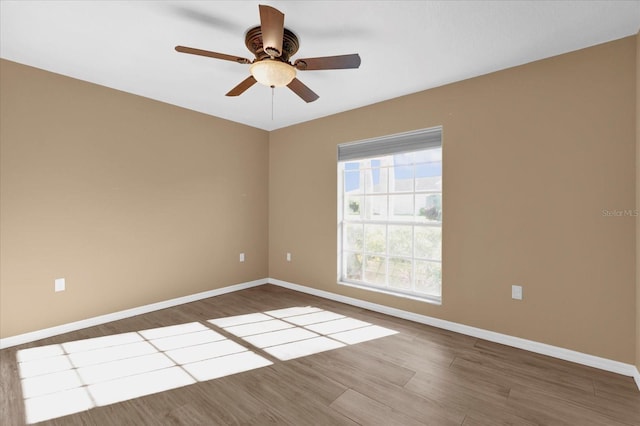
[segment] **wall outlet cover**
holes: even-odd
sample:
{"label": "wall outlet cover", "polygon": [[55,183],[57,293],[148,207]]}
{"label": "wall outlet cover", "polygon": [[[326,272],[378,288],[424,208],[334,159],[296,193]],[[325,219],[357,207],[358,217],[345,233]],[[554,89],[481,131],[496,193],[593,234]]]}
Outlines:
{"label": "wall outlet cover", "polygon": [[523,296],[523,291],[522,286],[516,285],[512,285],[512,299],[518,300],[522,300]]}
{"label": "wall outlet cover", "polygon": [[54,288],[55,292],[65,291],[66,287],[66,283],[64,278],[59,278],[54,280]]}

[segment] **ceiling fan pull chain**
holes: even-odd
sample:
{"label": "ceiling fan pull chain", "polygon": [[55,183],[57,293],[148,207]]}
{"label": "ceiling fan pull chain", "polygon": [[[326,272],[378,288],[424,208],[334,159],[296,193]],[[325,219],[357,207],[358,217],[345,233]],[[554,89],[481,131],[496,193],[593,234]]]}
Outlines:
{"label": "ceiling fan pull chain", "polygon": [[274,99],[275,87],[273,86],[271,86],[271,93],[272,91],[271,102],[272,112],[271,116],[272,122],[274,119]]}

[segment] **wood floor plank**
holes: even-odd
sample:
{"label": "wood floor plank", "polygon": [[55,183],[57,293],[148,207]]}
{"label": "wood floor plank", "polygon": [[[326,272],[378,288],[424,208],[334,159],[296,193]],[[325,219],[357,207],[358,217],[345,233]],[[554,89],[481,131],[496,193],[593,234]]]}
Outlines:
{"label": "wood floor plank", "polygon": [[353,390],[350,389],[346,391],[330,405],[331,408],[362,425],[401,426],[421,426],[425,424],[408,417],[402,413],[393,410],[389,407],[383,404],[365,396]]}
{"label": "wood floor plank", "polygon": [[515,388],[511,390],[508,401],[508,405],[518,411],[519,415],[528,420],[541,424],[577,425],[590,426],[634,426],[639,423],[625,423],[615,420],[610,417],[589,408],[579,406],[571,402],[548,395],[542,392],[530,389],[520,388]]}
{"label": "wood floor plank", "polygon": [[363,343],[359,345],[354,346],[354,351],[358,352],[373,353],[386,360],[402,367],[415,371],[428,371],[435,367],[447,368],[462,351],[455,351],[447,347],[432,342],[428,344],[417,341],[413,337],[402,334],[398,334],[390,338],[381,339]]}
{"label": "wood floor plank", "polygon": [[471,407],[484,408],[493,411],[493,407],[502,407],[507,399],[510,389],[502,385],[492,383],[473,377],[466,377],[462,375],[448,374],[444,371],[435,371],[431,373],[418,372],[405,386],[405,388],[436,401],[441,401],[443,404],[457,406],[462,412]]}
{"label": "wood floor plank", "polygon": [[513,415],[509,416],[494,416],[487,415],[476,411],[471,411],[464,419],[461,426],[539,426],[539,424],[518,417]]}
{"label": "wood floor plank", "polygon": [[509,360],[512,362],[518,362],[524,365],[541,368],[557,374],[567,373],[571,376],[585,378],[589,380],[596,378],[602,378],[609,382],[615,382],[628,383],[630,378],[618,374],[571,362],[535,353],[489,341],[478,339],[475,345],[476,349],[481,353],[489,354]]}
{"label": "wood floor plank", "polygon": [[298,425],[333,424],[353,424],[350,420],[327,409],[330,403],[329,399],[323,400],[321,393],[304,391],[304,385],[301,386],[302,376],[293,380],[288,376],[279,374],[278,368],[267,367],[253,371],[249,374],[244,374],[229,378],[228,382],[233,381],[233,386],[239,394],[237,398],[242,398],[247,395],[268,403],[271,412],[285,418],[296,418]]}
{"label": "wood floor plank", "polygon": [[348,384],[352,389],[364,395],[371,399],[391,407],[422,423],[443,426],[460,425],[464,417],[464,413],[453,409],[446,409],[436,402],[423,397],[396,384],[391,383],[376,376],[375,372],[371,374],[349,368],[335,369],[319,357],[311,357],[295,361],[304,365],[309,369],[333,378],[337,381]]}
{"label": "wood floor plank", "polygon": [[16,361],[16,348],[9,348],[0,351],[0,419],[25,419],[25,414],[21,383]]}
{"label": "wood floor plank", "polygon": [[504,359],[481,353],[466,353],[459,356],[452,362],[451,368],[465,368],[469,370],[485,371],[489,373],[496,371],[514,378],[518,378],[530,384],[537,384],[543,387],[552,386],[563,389],[569,389],[581,393],[592,395],[594,394],[594,389],[593,380],[588,378],[562,371],[554,371],[544,367],[544,366],[516,358],[518,357]]}
{"label": "wood floor plank", "polygon": [[[536,368],[529,371],[524,371],[516,366],[492,360],[490,364],[481,364],[476,357],[476,363],[463,358],[456,358],[451,366],[452,370],[459,371],[471,377],[480,378],[513,389],[527,389],[537,391],[587,410],[595,409],[600,413],[614,420],[631,424],[640,424],[640,403],[634,404],[626,404],[624,399],[608,399],[595,395],[592,390],[591,383],[585,388],[575,386],[575,380],[568,380],[566,373],[559,375],[558,379],[554,379],[549,373],[540,371]],[[580,381],[585,379],[579,376],[575,379]]]}
{"label": "wood floor plank", "polygon": [[[594,425],[621,426],[640,425],[640,395],[633,379],[400,319],[271,285],[264,285],[52,337],[0,351],[0,425],[25,425],[25,401],[16,357],[19,350],[163,327],[195,322],[209,330],[214,330],[229,341],[270,361],[271,365],[132,399],[44,421],[41,425],[269,425],[355,425],[430,424],[440,426],[467,425]],[[243,339],[208,323],[210,319],[304,306],[312,306],[392,330],[397,334],[285,361],[280,360]]]}
{"label": "wood floor plank", "polygon": [[637,391],[638,389],[634,379],[630,377],[625,377],[618,380],[606,380],[603,378],[597,378],[593,380],[595,392],[596,395],[610,400],[624,400],[632,403],[640,409],[640,392]]}
{"label": "wood floor plank", "polygon": [[317,371],[307,368],[303,365],[295,362],[290,362],[286,364],[277,364],[270,367],[273,371],[282,381],[295,384],[297,391],[309,395],[313,395],[313,398],[327,405],[334,401],[338,397],[347,389],[344,385]]}
{"label": "wood floor plank", "polygon": [[408,382],[414,375],[415,371],[402,367],[380,358],[371,353],[363,353],[350,350],[352,347],[347,347],[328,352],[317,354],[307,359],[302,358],[299,362],[308,363],[323,369],[324,373],[348,387],[349,383],[347,377],[362,377],[381,382],[402,386]]}
{"label": "wood floor plank", "polygon": [[240,392],[233,386],[225,386],[224,381],[209,381],[138,399],[127,401],[130,405],[135,404],[133,411],[144,412],[149,419],[157,418],[157,424],[217,424],[240,425],[250,422],[255,414],[263,412],[269,407],[262,401]]}

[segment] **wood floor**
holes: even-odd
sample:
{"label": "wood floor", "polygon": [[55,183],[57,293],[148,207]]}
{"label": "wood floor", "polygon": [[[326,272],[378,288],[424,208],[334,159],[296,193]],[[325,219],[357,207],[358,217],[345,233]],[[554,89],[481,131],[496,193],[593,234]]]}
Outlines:
{"label": "wood floor", "polygon": [[[102,325],[0,351],[0,424],[5,425],[25,425],[25,404],[16,354],[22,349],[187,323],[198,322],[271,362],[268,366],[91,409],[41,422],[48,425],[322,425],[578,425],[640,425],[640,394],[633,379],[403,320],[270,285],[250,289]],[[284,361],[207,321],[213,319],[301,306],[311,306],[396,331],[396,334]]]}

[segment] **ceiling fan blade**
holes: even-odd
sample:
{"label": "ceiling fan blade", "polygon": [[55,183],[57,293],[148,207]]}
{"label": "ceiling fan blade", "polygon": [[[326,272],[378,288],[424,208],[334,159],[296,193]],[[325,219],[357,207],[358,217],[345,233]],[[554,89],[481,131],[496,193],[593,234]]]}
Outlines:
{"label": "ceiling fan blade", "polygon": [[346,54],[348,55],[343,55],[323,57],[309,58],[297,59],[294,64],[297,69],[302,71],[307,70],[347,69],[359,68],[361,61],[359,54]]}
{"label": "ceiling fan blade", "polygon": [[175,50],[179,52],[214,58],[219,59],[231,61],[243,64],[248,64],[252,62],[245,58],[220,53],[211,51],[204,50],[182,46],[176,46]]}
{"label": "ceiling fan blade", "polygon": [[237,96],[241,94],[256,83],[257,82],[255,78],[251,75],[248,77],[232,89],[225,95],[228,96]]}
{"label": "ceiling fan blade", "polygon": [[308,87],[295,77],[287,86],[295,93],[307,103],[317,100],[320,97]]}
{"label": "ceiling fan blade", "polygon": [[273,57],[277,57],[281,56],[284,33],[284,14],[278,10],[272,7],[264,5],[259,5],[260,16],[263,45],[263,50],[269,55]]}

